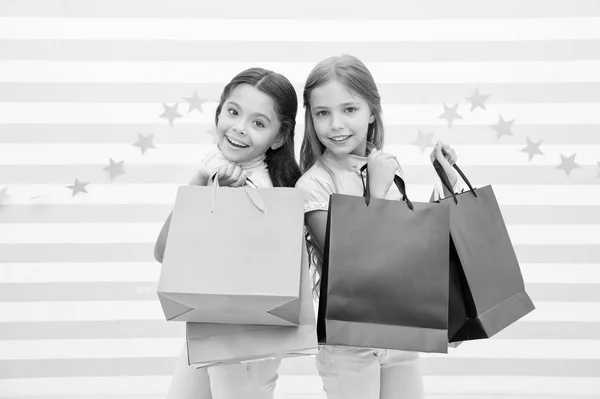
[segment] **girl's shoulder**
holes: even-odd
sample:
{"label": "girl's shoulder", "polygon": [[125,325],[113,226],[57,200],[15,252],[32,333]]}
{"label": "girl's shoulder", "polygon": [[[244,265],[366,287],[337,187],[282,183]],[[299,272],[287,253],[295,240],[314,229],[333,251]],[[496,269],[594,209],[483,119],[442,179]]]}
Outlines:
{"label": "girl's shoulder", "polygon": [[334,177],[332,171],[327,168],[322,162],[318,161],[305,172],[296,183],[296,187],[308,192],[315,191],[322,191],[333,192],[334,182]]}

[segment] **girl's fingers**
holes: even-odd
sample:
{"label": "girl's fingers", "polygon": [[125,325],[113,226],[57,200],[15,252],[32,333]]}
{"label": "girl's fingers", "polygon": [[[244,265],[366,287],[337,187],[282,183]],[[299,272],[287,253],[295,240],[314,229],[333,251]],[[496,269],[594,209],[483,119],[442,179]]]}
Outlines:
{"label": "girl's fingers", "polygon": [[227,173],[227,166],[229,165],[223,165],[219,170],[217,174],[217,178],[222,179],[223,179],[226,177]]}
{"label": "girl's fingers", "polygon": [[227,176],[228,178],[232,176],[236,167],[237,166],[233,163],[229,163],[228,165],[227,163]]}
{"label": "girl's fingers", "polygon": [[242,170],[240,166],[239,165],[235,165],[231,174],[230,179],[231,181],[236,182],[240,177],[242,173]]}
{"label": "girl's fingers", "polygon": [[241,173],[238,179],[234,184],[233,186],[235,187],[239,187],[243,186],[246,182],[247,178],[247,176],[245,172]]}

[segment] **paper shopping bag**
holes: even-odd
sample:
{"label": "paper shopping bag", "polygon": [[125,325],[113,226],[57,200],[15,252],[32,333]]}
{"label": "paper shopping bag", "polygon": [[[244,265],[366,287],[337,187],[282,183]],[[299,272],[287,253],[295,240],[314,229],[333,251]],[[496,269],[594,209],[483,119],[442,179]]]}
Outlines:
{"label": "paper shopping bag", "polygon": [[449,338],[450,342],[488,338],[514,323],[536,308],[526,292],[520,267],[497,201],[491,186],[474,189],[462,171],[454,164],[455,168],[469,187],[469,191],[458,194],[453,193],[448,178],[438,161],[433,164],[445,187],[453,194],[439,202],[449,205],[451,242],[450,255],[454,278],[450,289]]}
{"label": "paper shopping bag", "polygon": [[300,293],[300,314],[298,326],[235,325],[229,324],[186,323],[188,356],[189,364],[198,368],[265,359],[316,354],[317,345],[315,316],[313,306],[311,282],[306,251],[306,245],[303,241],[302,247],[303,251],[301,270]]}
{"label": "paper shopping bag", "polygon": [[394,182],[403,195],[405,201],[397,201],[369,198],[368,172],[364,197],[334,194],[330,198],[321,282],[317,328],[319,343],[340,345],[447,353],[449,270],[449,210],[446,204],[412,202],[407,198],[404,181],[397,175]]}
{"label": "paper shopping bag", "polygon": [[189,186],[179,187],[173,213],[158,286],[158,295],[167,320],[198,322],[295,326],[299,324],[300,306],[300,265],[302,261],[303,217],[303,193],[297,188],[267,188],[263,189],[219,187],[216,180],[211,187]]}

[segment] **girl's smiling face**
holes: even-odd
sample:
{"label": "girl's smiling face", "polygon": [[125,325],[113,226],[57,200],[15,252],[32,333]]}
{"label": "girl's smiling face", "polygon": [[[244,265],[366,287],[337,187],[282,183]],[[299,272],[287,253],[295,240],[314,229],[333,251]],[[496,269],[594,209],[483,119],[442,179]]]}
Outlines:
{"label": "girl's smiling face", "polygon": [[241,163],[255,159],[265,154],[269,148],[278,149],[283,143],[282,137],[279,133],[281,125],[274,108],[275,105],[271,97],[249,84],[240,84],[232,90],[230,95],[222,106],[217,125],[218,145],[224,157],[231,162]]}
{"label": "girl's smiling face", "polygon": [[368,130],[369,124],[374,121],[374,117],[370,110],[368,103],[361,97],[351,92],[343,85],[337,81],[333,80],[312,90],[310,97],[310,107],[315,131],[320,142],[335,155],[341,156],[349,154],[365,156]]}

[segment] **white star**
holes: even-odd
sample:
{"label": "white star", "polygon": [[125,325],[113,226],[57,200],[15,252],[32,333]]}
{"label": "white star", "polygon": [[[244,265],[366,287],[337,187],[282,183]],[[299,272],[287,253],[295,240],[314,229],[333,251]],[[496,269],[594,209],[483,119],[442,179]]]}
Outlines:
{"label": "white star", "polygon": [[565,155],[560,154],[561,159],[561,163],[557,166],[557,170],[558,169],[564,170],[567,176],[569,176],[572,170],[578,168],[582,167],[581,166],[575,162],[576,153],[575,153],[568,157],[563,156]]}
{"label": "white star", "polygon": [[0,191],[0,205],[4,203],[10,197],[8,194],[8,187],[6,187],[1,190]]}
{"label": "white star", "polygon": [[497,139],[500,139],[503,135],[507,135],[511,136],[513,135],[511,129],[514,122],[514,120],[509,121],[505,121],[502,116],[499,116],[499,122],[495,125],[491,126],[491,128],[495,130],[497,133]]}
{"label": "white star", "polygon": [[81,182],[77,179],[75,179],[73,185],[67,186],[66,187],[72,190],[72,197],[73,197],[79,193],[87,193],[86,186],[90,183],[88,182]]}
{"label": "white star", "polygon": [[523,149],[520,151],[527,153],[529,156],[529,161],[531,161],[535,155],[545,155],[539,148],[543,140],[541,140],[536,143],[532,141],[527,137],[526,139],[527,141],[527,146]]}
{"label": "white star", "polygon": [[168,106],[167,104],[163,103],[164,110],[163,114],[160,115],[161,118],[165,118],[168,119],[170,126],[172,127],[175,119],[178,118],[182,117],[182,115],[178,113],[177,109],[178,107],[178,103],[176,103],[172,106]]}
{"label": "white star", "polygon": [[147,149],[153,149],[157,148],[153,145],[153,140],[154,134],[151,134],[147,136],[144,136],[139,133],[138,134],[139,138],[137,142],[133,144],[133,146],[137,146],[141,149],[142,155],[144,154]]}
{"label": "white star", "polygon": [[115,178],[122,174],[125,174],[125,171],[123,169],[123,165],[124,161],[116,162],[115,163],[111,157],[109,166],[103,168],[103,170],[105,170],[109,172],[110,173],[111,181]]}
{"label": "white star", "polygon": [[416,140],[411,143],[412,144],[417,145],[420,149],[423,154],[427,147],[433,147],[434,145],[433,141],[432,141],[434,134],[434,132],[424,133],[420,130],[418,130],[418,136]]}
{"label": "white star", "polygon": [[453,107],[449,107],[444,103],[443,102],[444,112],[444,113],[437,118],[444,119],[446,119],[448,123],[448,127],[452,127],[452,126],[454,119],[462,119],[462,117],[457,113],[457,109],[459,104],[454,105]]}
{"label": "white star", "polygon": [[195,109],[199,111],[200,113],[204,113],[203,112],[202,104],[209,101],[209,99],[201,98],[200,99],[197,92],[195,89],[193,96],[191,97],[184,97],[184,100],[190,104],[189,108],[188,113],[192,112]]}
{"label": "white star", "polygon": [[471,112],[477,108],[482,108],[480,109],[486,110],[485,103],[484,103],[490,96],[489,94],[485,95],[480,94],[478,89],[476,89],[474,94],[470,97],[465,98],[471,103]]}

